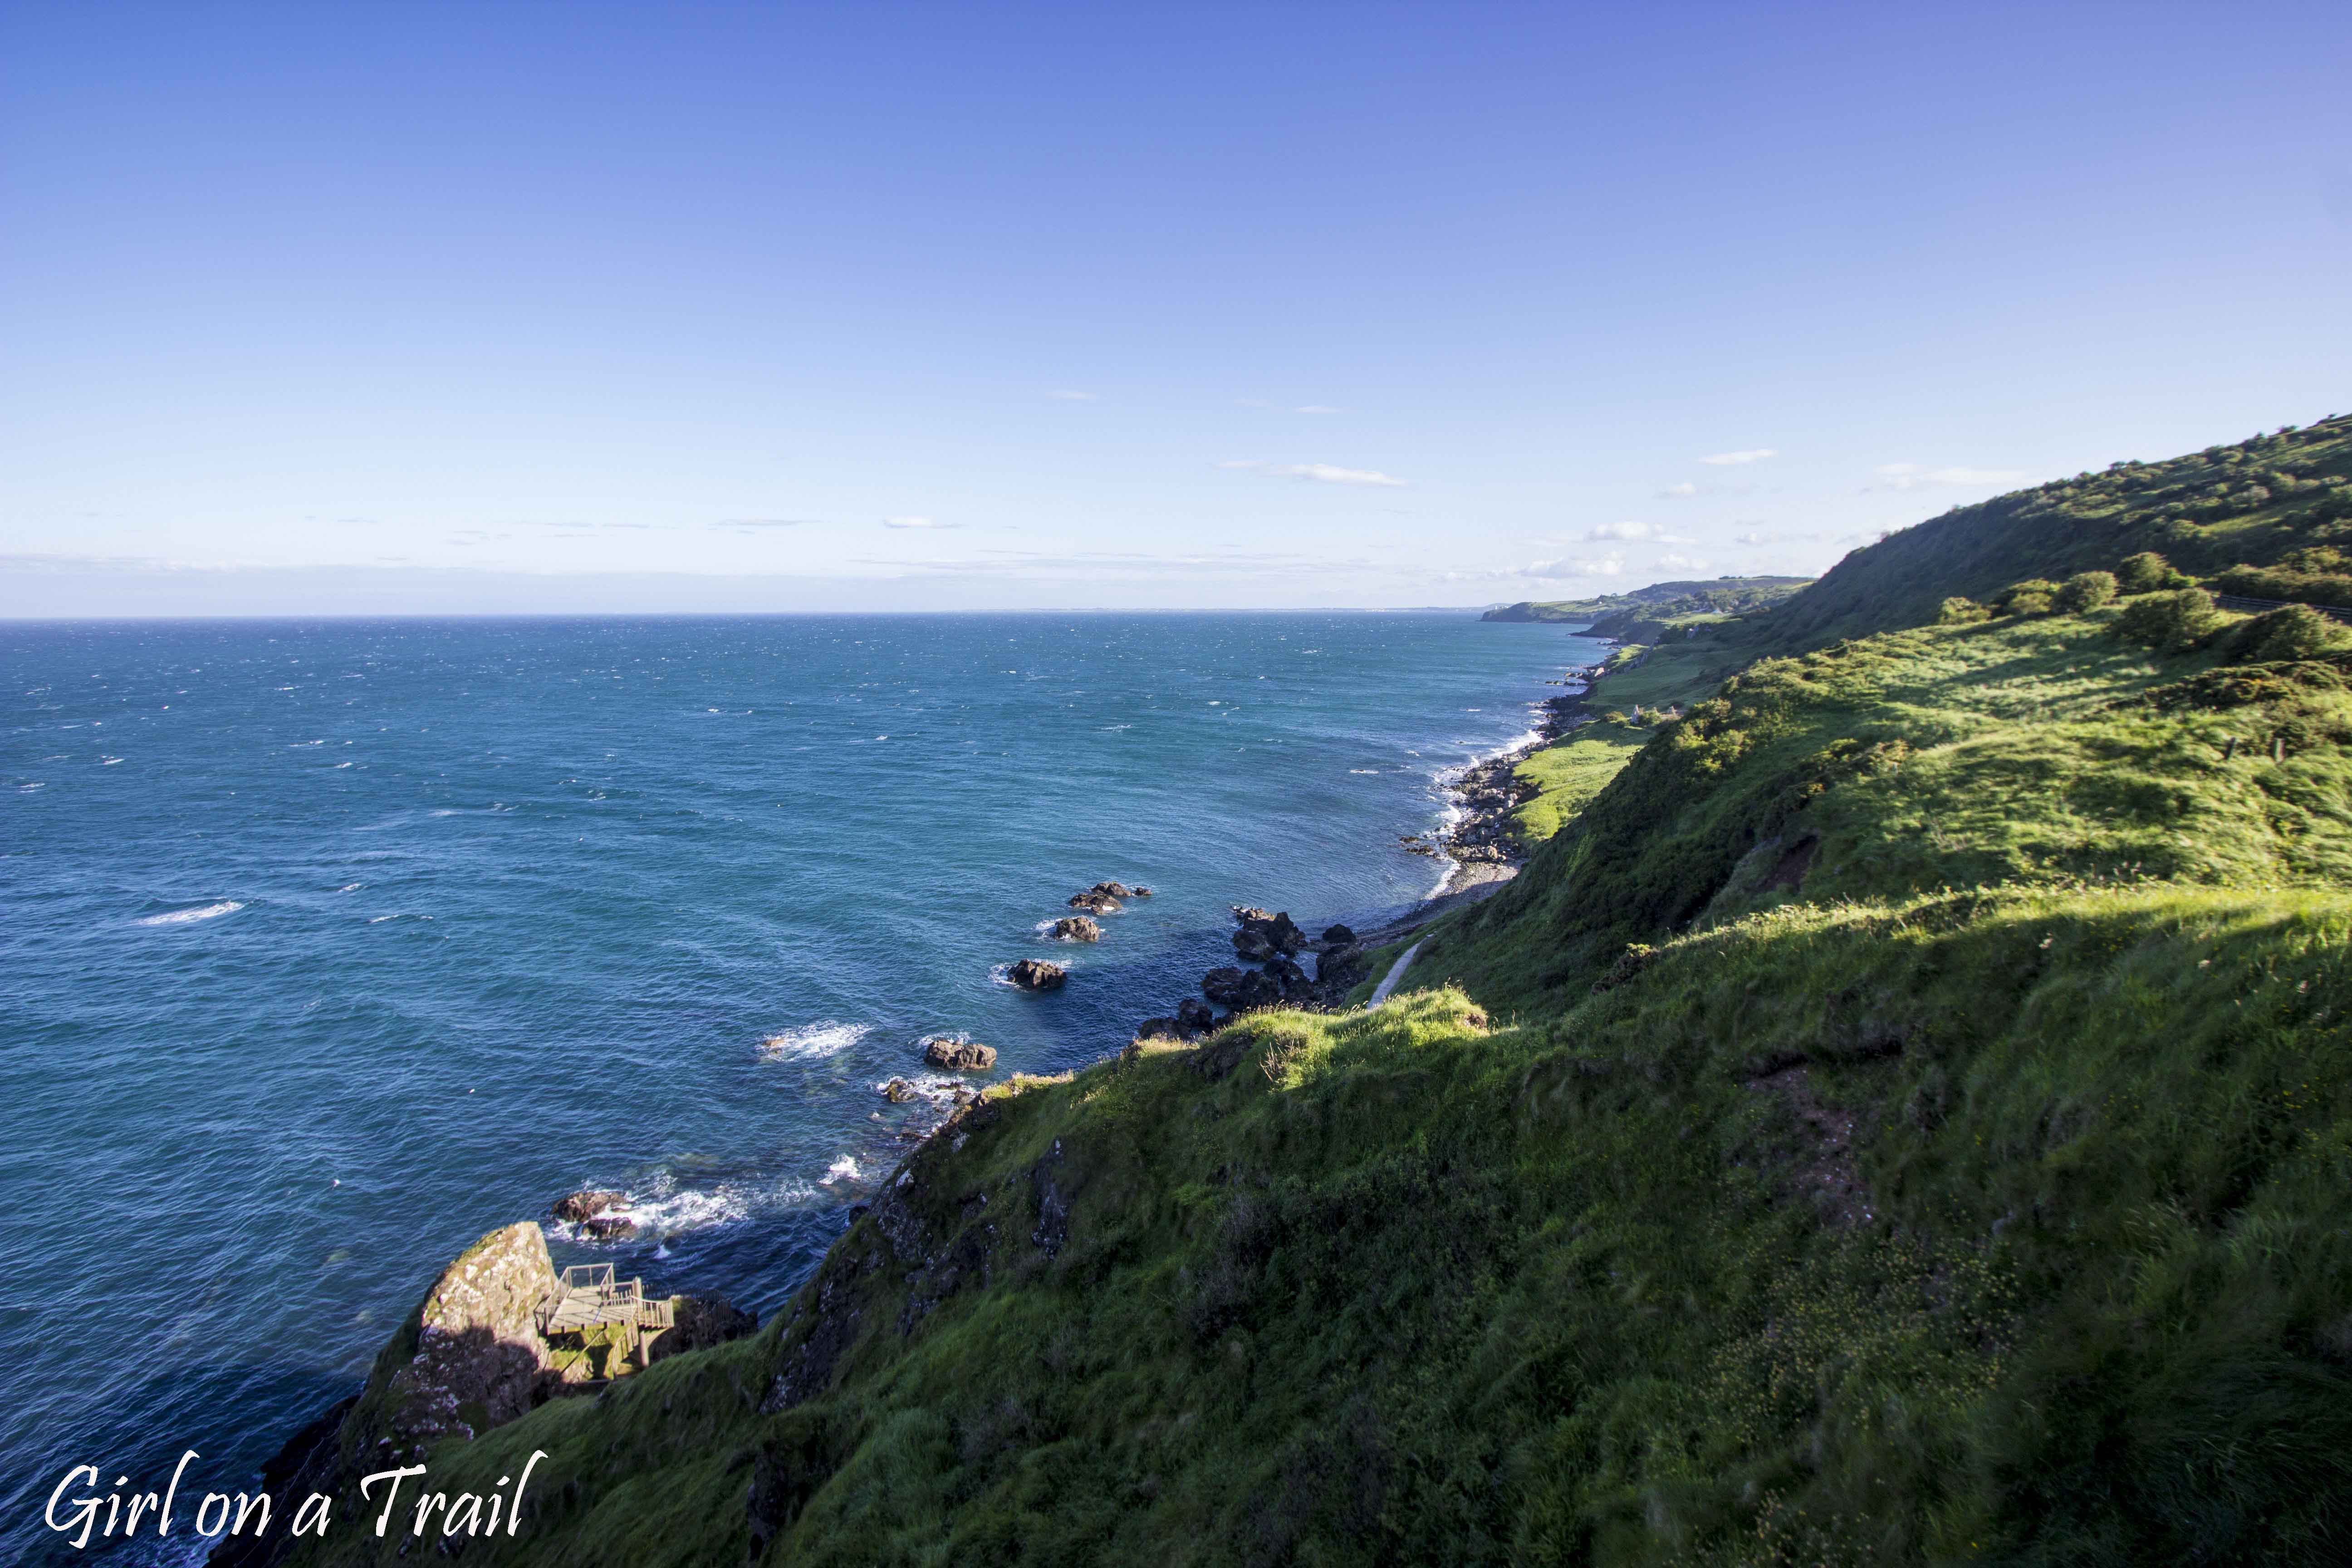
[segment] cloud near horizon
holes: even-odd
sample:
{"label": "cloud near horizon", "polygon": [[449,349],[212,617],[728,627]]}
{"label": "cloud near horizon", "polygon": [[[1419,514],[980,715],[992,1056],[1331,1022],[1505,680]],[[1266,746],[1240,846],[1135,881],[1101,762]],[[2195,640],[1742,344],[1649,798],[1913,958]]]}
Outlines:
{"label": "cloud near horizon", "polygon": [[1591,530],[1586,538],[1592,541],[1638,541],[1660,536],[1660,531],[1649,523],[1633,521],[1624,521],[1598,525]]}
{"label": "cloud near horizon", "polygon": [[1696,483],[1685,481],[1666,488],[1657,492],[1658,499],[1677,499],[1693,497],[1699,493],[1699,488]]}
{"label": "cloud near horizon", "polygon": [[1217,465],[1220,468],[1260,471],[1273,475],[1339,484],[1384,487],[1405,487],[1410,481],[1375,470],[1350,468],[1322,463],[1276,464],[1262,459],[1224,460]]}
{"label": "cloud near horizon", "polygon": [[1928,486],[1979,487],[2011,487],[2024,484],[2030,477],[2026,470],[1952,466],[1932,467],[1911,463],[1883,464],[1874,470],[1879,483],[1869,488],[1905,490]]}
{"label": "cloud near horizon", "polygon": [[1708,466],[1741,466],[1774,458],[1778,455],[1777,448],[1755,448],[1731,451],[1704,457],[1698,461]]}
{"label": "cloud near horizon", "polygon": [[927,516],[902,516],[886,518],[883,524],[886,528],[904,530],[938,530],[960,527],[957,523],[938,521]]}
{"label": "cloud near horizon", "polygon": [[1520,577],[1556,581],[1576,578],[1617,576],[1623,573],[1624,562],[1622,552],[1612,552],[1599,559],[1559,559],[1535,562],[1520,567],[1507,569],[1496,574],[1503,577]]}

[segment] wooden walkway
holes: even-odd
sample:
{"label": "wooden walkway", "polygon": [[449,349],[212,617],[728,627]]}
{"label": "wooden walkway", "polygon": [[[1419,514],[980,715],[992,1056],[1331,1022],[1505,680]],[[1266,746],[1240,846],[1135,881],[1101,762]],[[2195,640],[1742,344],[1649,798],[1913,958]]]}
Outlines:
{"label": "wooden walkway", "polygon": [[[655,1337],[676,1325],[672,1303],[667,1299],[646,1299],[640,1279],[616,1280],[612,1263],[566,1267],[556,1289],[537,1310],[540,1335],[556,1348],[559,1360],[573,1355],[591,1359],[608,1376],[621,1375],[625,1363],[646,1365],[648,1346]],[[599,1358],[590,1355],[599,1346],[606,1352]]]}

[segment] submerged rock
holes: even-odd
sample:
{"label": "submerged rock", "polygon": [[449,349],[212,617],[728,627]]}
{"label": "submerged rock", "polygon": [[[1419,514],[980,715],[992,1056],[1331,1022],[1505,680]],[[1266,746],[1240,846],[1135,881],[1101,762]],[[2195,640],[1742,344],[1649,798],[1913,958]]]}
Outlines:
{"label": "submerged rock", "polygon": [[1024,990],[1036,991],[1058,990],[1067,980],[1067,972],[1062,965],[1046,961],[1025,959],[1012,965],[1008,977],[1013,984]]}
{"label": "submerged rock", "polygon": [[893,1078],[880,1089],[884,1098],[893,1103],[907,1103],[919,1098],[919,1091],[904,1079]]}
{"label": "submerged rock", "polygon": [[1101,928],[1092,918],[1081,915],[1057,920],[1052,929],[1052,937],[1060,941],[1092,942],[1100,941]]}
{"label": "submerged rock", "polygon": [[952,1071],[987,1070],[994,1066],[997,1053],[994,1048],[971,1041],[938,1037],[926,1042],[925,1058],[930,1065]]}

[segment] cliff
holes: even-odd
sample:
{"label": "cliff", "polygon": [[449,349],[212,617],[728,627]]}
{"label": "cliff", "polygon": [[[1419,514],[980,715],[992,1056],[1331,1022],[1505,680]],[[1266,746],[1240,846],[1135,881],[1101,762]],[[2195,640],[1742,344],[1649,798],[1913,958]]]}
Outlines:
{"label": "cliff", "polygon": [[[547,1482],[513,1541],[461,1542],[469,1560],[543,1563],[2309,1562],[2352,1561],[2352,637],[2312,616],[2231,617],[2135,567],[2132,594],[2091,576],[2048,594],[2018,580],[2116,571],[2159,529],[2200,577],[2324,545],[2352,436],[2340,423],[2229,447],[2298,479],[2296,508],[2175,521],[2162,483],[2114,480],[2075,532],[2016,497],[1872,547],[1765,615],[1705,624],[1607,678],[1611,704],[1677,713],[1579,753],[1542,846],[1507,890],[1428,930],[1396,995],[1378,1011],[1263,1011],[1192,1046],[1148,1042],[1079,1075],[1000,1086],[916,1151],[780,1319],[751,1338],[667,1360],[592,1401],[561,1401],[433,1447],[436,1485],[482,1490],[539,1447]],[[357,1534],[316,1543],[314,1561],[388,1561],[394,1545]]]}

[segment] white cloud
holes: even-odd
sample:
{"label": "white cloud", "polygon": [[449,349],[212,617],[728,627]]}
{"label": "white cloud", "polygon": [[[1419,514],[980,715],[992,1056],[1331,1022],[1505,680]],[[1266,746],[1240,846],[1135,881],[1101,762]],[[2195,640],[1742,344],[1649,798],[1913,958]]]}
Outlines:
{"label": "white cloud", "polygon": [[1969,488],[1992,488],[2018,486],[2030,479],[2026,470],[1950,466],[1930,467],[1910,463],[1895,463],[1879,466],[1875,470],[1880,488],[1905,490],[1928,486],[1948,486]]}
{"label": "white cloud", "polygon": [[884,519],[884,526],[893,529],[910,529],[929,530],[953,528],[961,525],[937,521],[929,517],[917,516],[903,516]]}
{"label": "white cloud", "polygon": [[1507,570],[1499,574],[1507,577],[1524,577],[1552,581],[1599,576],[1617,576],[1623,571],[1623,556],[1618,552],[1598,559],[1562,559],[1535,562],[1524,566]]}
{"label": "white cloud", "polygon": [[1323,482],[1362,486],[1400,487],[1407,485],[1409,481],[1374,470],[1352,468],[1320,463],[1278,465],[1263,460],[1229,460],[1217,464],[1221,468],[1256,470],[1277,476],[1296,478]]}
{"label": "white cloud", "polygon": [[1699,493],[1697,485],[1691,482],[1683,482],[1666,488],[1657,493],[1659,499],[1688,498]]}
{"label": "white cloud", "polygon": [[1680,571],[1705,571],[1710,563],[1707,559],[1685,555],[1677,552],[1671,552],[1658,558],[1656,565],[1662,569]]}
{"label": "white cloud", "polygon": [[1707,456],[1698,460],[1710,466],[1742,466],[1777,456],[1777,448],[1755,448],[1732,451]]}
{"label": "white cloud", "polygon": [[1048,393],[1047,396],[1053,400],[1075,402],[1093,402],[1097,400],[1097,395],[1089,392],[1067,389],[1056,389]]}
{"label": "white cloud", "polygon": [[1625,541],[1643,540],[1658,536],[1659,531],[1652,525],[1643,521],[1626,521],[1599,525],[1591,530],[1587,537],[1593,541],[1619,540]]}

